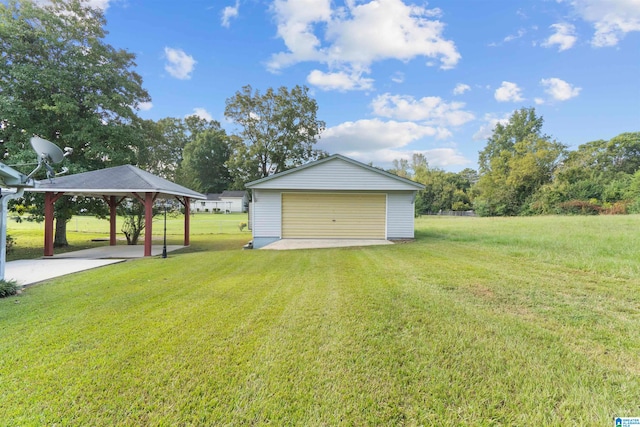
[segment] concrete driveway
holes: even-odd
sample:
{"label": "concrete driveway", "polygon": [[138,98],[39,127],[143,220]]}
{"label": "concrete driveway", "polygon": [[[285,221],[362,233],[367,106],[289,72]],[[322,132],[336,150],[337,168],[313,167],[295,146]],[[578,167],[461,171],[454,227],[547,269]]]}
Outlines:
{"label": "concrete driveway", "polygon": [[[10,261],[5,264],[5,280],[16,280],[18,285],[24,286],[61,276],[126,261],[127,259],[140,258],[144,256],[144,245],[133,246],[125,245],[106,246],[61,254],[50,257],[37,259]],[[153,245],[152,250],[152,256],[162,255],[162,245]],[[185,247],[178,245],[168,245],[167,252],[174,251]]]}
{"label": "concrete driveway", "polygon": [[260,249],[273,250],[311,249],[320,248],[353,247],[379,245],[389,245],[394,243],[387,240],[357,239],[282,239],[263,247]]}

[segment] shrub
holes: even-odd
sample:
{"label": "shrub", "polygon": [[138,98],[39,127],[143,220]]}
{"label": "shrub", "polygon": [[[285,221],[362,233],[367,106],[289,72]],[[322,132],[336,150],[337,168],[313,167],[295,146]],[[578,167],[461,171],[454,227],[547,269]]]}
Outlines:
{"label": "shrub", "polygon": [[17,282],[13,281],[0,280],[0,298],[8,297],[17,294],[18,289]]}
{"label": "shrub", "polygon": [[473,209],[476,213],[477,215],[482,217],[491,216],[492,212],[491,207],[488,201],[481,199],[476,199],[473,204]]}
{"label": "shrub", "polygon": [[575,200],[572,200],[559,204],[559,213],[564,214],[591,215],[598,215],[602,208],[597,204],[593,201]]}
{"label": "shrub", "polygon": [[16,240],[15,238],[8,234],[6,234],[6,254],[8,254],[12,253]]}
{"label": "shrub", "polygon": [[636,213],[636,214],[640,213],[640,198],[639,198],[636,200],[631,202],[629,206],[628,207],[628,212],[631,213]]}
{"label": "shrub", "polygon": [[623,215],[629,213],[631,203],[627,201],[619,201],[614,203],[609,206],[607,206],[603,213],[611,215]]}

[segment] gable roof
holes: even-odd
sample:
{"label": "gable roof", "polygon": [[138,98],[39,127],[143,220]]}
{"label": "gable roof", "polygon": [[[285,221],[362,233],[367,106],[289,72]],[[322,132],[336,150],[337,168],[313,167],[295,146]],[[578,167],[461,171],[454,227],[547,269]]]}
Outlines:
{"label": "gable roof", "polygon": [[246,194],[247,193],[243,190],[235,191],[237,190],[224,190],[220,195],[220,197],[227,198],[244,198]]}
{"label": "gable roof", "polygon": [[[422,184],[413,181],[365,164],[339,154],[335,154],[328,157],[267,177],[246,184],[246,188],[293,189],[330,189],[363,190],[379,189],[384,190],[417,190],[425,188]],[[302,176],[307,183],[302,183]],[[297,174],[296,178],[291,177]]]}
{"label": "gable roof", "polygon": [[56,177],[50,182],[49,180],[37,181],[35,188],[28,188],[27,191],[38,192],[64,192],[65,194],[90,196],[117,195],[124,196],[134,193],[159,193],[159,197],[164,198],[176,196],[190,197],[196,199],[205,199],[204,195],[135,167],[131,165],[124,165],[65,176]]}

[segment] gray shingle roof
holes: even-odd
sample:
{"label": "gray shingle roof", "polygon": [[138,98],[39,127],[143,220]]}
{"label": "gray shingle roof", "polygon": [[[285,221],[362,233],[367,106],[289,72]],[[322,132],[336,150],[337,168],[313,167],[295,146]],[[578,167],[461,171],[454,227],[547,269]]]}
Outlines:
{"label": "gray shingle roof", "polygon": [[160,198],[167,197],[180,196],[198,199],[205,199],[204,195],[135,167],[131,165],[124,165],[65,176],[56,177],[52,181],[46,180],[36,182],[36,187],[27,189],[27,191],[40,192],[60,191],[69,194],[90,196],[117,195],[122,196],[133,193],[145,193],[149,192],[158,193]]}
{"label": "gray shingle roof", "polygon": [[221,193],[220,197],[233,197],[242,198],[244,197],[246,192],[242,190],[238,191],[230,190],[226,190]]}

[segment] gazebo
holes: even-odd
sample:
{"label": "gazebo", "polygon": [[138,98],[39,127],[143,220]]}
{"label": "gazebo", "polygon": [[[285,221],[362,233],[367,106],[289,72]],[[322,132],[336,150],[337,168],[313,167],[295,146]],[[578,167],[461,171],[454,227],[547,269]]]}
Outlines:
{"label": "gazebo", "polygon": [[125,165],[65,176],[57,177],[52,180],[39,181],[34,188],[27,188],[26,191],[45,193],[45,215],[44,256],[53,256],[53,237],[54,203],[64,195],[102,198],[108,204],[110,211],[110,246],[116,245],[116,207],[127,198],[134,198],[140,201],[145,206],[145,229],[144,256],[152,256],[152,229],[153,203],[157,198],[166,199],[176,199],[185,208],[184,223],[184,245],[189,246],[190,226],[190,199],[205,199],[204,195],[142,170],[132,165]]}

